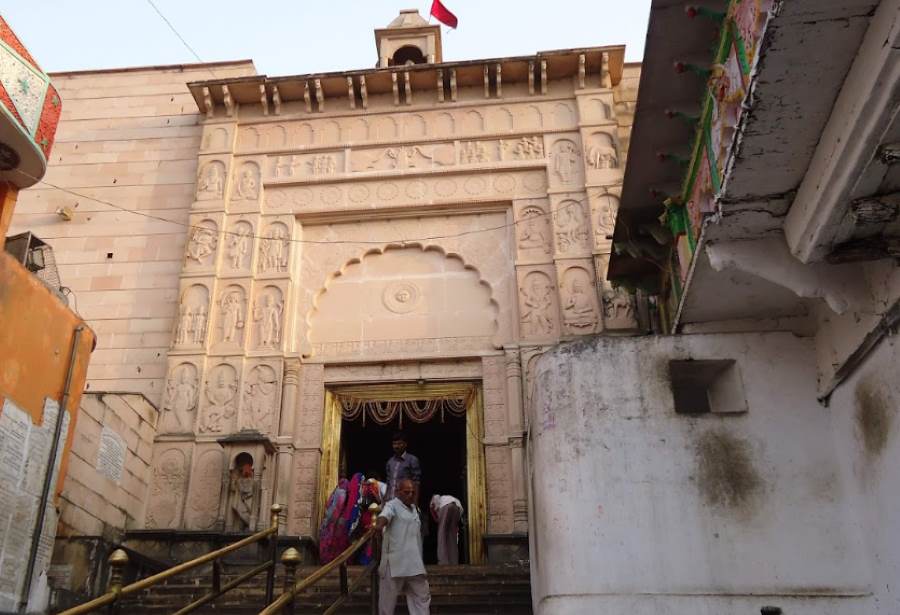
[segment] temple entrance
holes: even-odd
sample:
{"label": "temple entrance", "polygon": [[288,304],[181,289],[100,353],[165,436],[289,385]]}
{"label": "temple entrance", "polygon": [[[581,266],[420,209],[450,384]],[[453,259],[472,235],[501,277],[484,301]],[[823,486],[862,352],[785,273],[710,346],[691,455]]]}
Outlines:
{"label": "temple entrance", "polygon": [[[450,495],[459,498],[465,510],[468,509],[466,466],[466,425],[465,416],[456,416],[444,410],[438,410],[435,416],[423,423],[404,421],[402,429],[408,440],[408,451],[419,459],[422,470],[419,505],[426,514],[429,530],[424,539],[424,556],[426,564],[437,564],[437,527],[426,513],[433,494]],[[374,474],[385,481],[385,463],[392,454],[391,443],[393,434],[400,428],[397,418],[384,426],[369,420],[364,423],[361,415],[355,420],[343,419],[341,429],[341,449],[340,476],[349,476],[360,471],[368,477]],[[460,528],[460,563],[468,563],[466,534],[467,525]],[[422,406],[430,402],[416,399],[415,404]]]}
{"label": "temple entrance", "polygon": [[[419,505],[426,513],[432,494],[450,495],[459,498],[465,510],[463,526],[460,531],[460,562],[482,563],[482,541],[486,520],[481,386],[467,381],[463,383],[442,383],[342,386],[327,389],[323,441],[323,454],[320,479],[319,520],[325,500],[340,476],[350,476],[357,471],[367,475],[373,471],[384,479],[386,461],[392,454],[391,437],[401,426],[408,439],[408,451],[419,458],[422,468]],[[436,527],[429,521],[430,531],[425,540],[425,563],[436,563]]]}

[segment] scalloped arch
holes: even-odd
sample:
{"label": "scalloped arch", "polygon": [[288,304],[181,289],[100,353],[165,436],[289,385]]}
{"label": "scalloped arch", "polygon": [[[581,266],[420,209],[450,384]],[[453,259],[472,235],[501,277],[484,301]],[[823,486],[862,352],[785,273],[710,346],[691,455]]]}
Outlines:
{"label": "scalloped arch", "polygon": [[391,252],[415,250],[422,254],[435,253],[446,259],[456,261],[460,264],[462,271],[474,273],[477,285],[485,290],[487,294],[487,302],[490,307],[491,315],[489,324],[492,341],[496,344],[495,337],[499,330],[499,319],[500,307],[494,296],[493,289],[490,283],[483,278],[478,268],[466,262],[464,258],[457,252],[449,251],[438,245],[424,245],[418,242],[409,242],[405,243],[390,243],[380,247],[369,249],[358,256],[345,261],[341,267],[327,276],[325,282],[313,296],[311,306],[304,319],[306,332],[306,343],[313,343],[314,319],[319,312],[319,307],[322,300],[335,280],[347,275],[347,270],[354,265],[360,265],[369,258],[381,256]]}

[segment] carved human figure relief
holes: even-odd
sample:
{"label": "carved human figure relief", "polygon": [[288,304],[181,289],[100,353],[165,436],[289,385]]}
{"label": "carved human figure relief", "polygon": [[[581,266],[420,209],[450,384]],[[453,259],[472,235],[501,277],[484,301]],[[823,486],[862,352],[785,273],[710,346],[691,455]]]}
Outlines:
{"label": "carved human figure relief", "polygon": [[571,184],[576,183],[579,178],[580,154],[574,141],[566,139],[562,139],[554,143],[551,154],[552,166],[553,172],[561,184]]}
{"label": "carved human figure relief", "polygon": [[563,319],[567,332],[577,334],[591,333],[595,330],[598,320],[593,297],[594,292],[590,274],[584,268],[574,267],[567,270],[563,275],[562,289],[563,293]]}
{"label": "carved human figure relief", "polygon": [[271,224],[262,239],[260,244],[259,273],[271,273],[286,272],[288,267],[289,242],[287,226],[279,221]]}
{"label": "carved human figure relief", "polygon": [[253,310],[253,318],[257,326],[256,344],[257,348],[274,348],[278,346],[281,340],[284,303],[283,303],[281,289],[268,285],[256,299]]}
{"label": "carved human figure relief", "polygon": [[523,137],[514,142],[511,146],[511,154],[514,159],[521,160],[542,159],[544,156],[544,151],[543,138],[540,136],[534,136],[530,137]]}
{"label": "carved human figure relief", "polygon": [[228,244],[228,250],[227,255],[230,268],[234,270],[241,270],[249,267],[249,258],[251,254],[253,239],[252,235],[253,227],[249,222],[241,220],[236,223],[233,227],[227,238]]}
{"label": "carved human figure relief", "polygon": [[624,287],[605,284],[603,295],[603,306],[605,322],[608,328],[632,328],[637,326],[637,322],[634,309],[633,297],[627,291]]}
{"label": "carved human figure relief", "polygon": [[203,414],[199,423],[199,431],[203,433],[220,433],[227,430],[235,413],[237,392],[238,386],[236,369],[228,364],[219,364],[210,371],[206,382],[205,393],[207,401]]}
{"label": "carved human figure relief", "polygon": [[186,484],[187,472],[187,461],[184,451],[176,448],[171,448],[162,453],[153,468],[147,513],[145,520],[145,526],[149,529],[174,529],[179,525],[181,504],[184,496],[183,491]]}
{"label": "carved human figure relief", "polygon": [[618,167],[618,158],[615,144],[612,138],[608,133],[598,132],[591,135],[586,152],[587,163],[592,168],[596,170],[613,169]]}
{"label": "carved human figure relief", "polygon": [[466,164],[472,164],[490,161],[486,144],[479,141],[469,141],[460,143],[461,148],[460,153],[461,163]]}
{"label": "carved human figure relief", "polygon": [[229,498],[229,521],[227,529],[233,531],[254,531],[258,518],[258,510],[261,488],[259,474],[254,469],[252,456],[248,453],[242,452],[235,458],[235,466],[230,473]]}
{"label": "carved human figure relief", "polygon": [[525,276],[521,290],[523,308],[521,318],[522,332],[525,337],[540,337],[552,334],[554,330],[553,301],[553,285],[548,275],[542,272],[534,271]]}
{"label": "carved human figure relief", "polygon": [[222,450],[207,450],[200,455],[195,465],[191,482],[191,496],[188,500],[188,505],[191,511],[190,524],[193,529],[211,529],[217,521],[222,490],[224,473],[224,458]]}
{"label": "carved human figure relief", "polygon": [[337,171],[337,162],[335,156],[331,154],[321,154],[314,156],[310,159],[307,162],[310,174],[319,176],[324,175],[334,175]]}
{"label": "carved human figure relief", "polygon": [[198,201],[219,199],[223,198],[225,181],[225,166],[223,162],[216,160],[207,163],[202,166],[198,175],[196,198]]}
{"label": "carved human figure relief", "polygon": [[276,157],[273,174],[275,178],[283,178],[292,177],[294,169],[293,164],[293,156],[287,155],[281,155]]}
{"label": "carved human figure relief", "polygon": [[202,345],[205,340],[207,313],[207,308],[209,300],[209,293],[205,286],[196,284],[186,289],[182,294],[175,329],[175,347],[182,347],[196,345]]}
{"label": "carved human figure relief", "polygon": [[196,366],[190,363],[182,363],[171,370],[168,376],[163,407],[164,414],[160,422],[160,431],[164,433],[183,433],[191,431],[193,420],[192,412],[196,409],[198,398],[198,372]]}
{"label": "carved human figure relief", "polygon": [[522,250],[539,250],[545,254],[550,254],[552,247],[550,222],[544,210],[535,206],[530,206],[523,209],[521,220],[516,224],[519,236],[518,247]]}
{"label": "carved human figure relief", "polygon": [[215,221],[209,219],[205,219],[194,225],[191,229],[185,252],[186,260],[186,265],[207,266],[211,264],[215,259],[214,257],[218,242],[218,227]]}
{"label": "carved human figure relief", "polygon": [[243,288],[236,286],[230,286],[221,293],[219,303],[221,336],[219,341],[226,343],[241,344],[243,337],[243,331],[245,323],[246,309],[245,294]]}
{"label": "carved human figure relief", "polygon": [[618,208],[618,198],[613,195],[606,194],[599,197],[593,201],[595,221],[594,228],[595,237],[597,244],[611,240],[615,229],[615,225]]}
{"label": "carved human figure relief", "polygon": [[241,429],[252,429],[265,433],[272,432],[278,391],[278,380],[275,370],[267,365],[256,365],[247,376],[244,388],[244,399]]}
{"label": "carved human figure relief", "polygon": [[589,230],[586,222],[583,205],[580,201],[568,200],[561,203],[558,207],[555,214],[556,228],[555,236],[557,249],[562,254],[567,254],[581,252],[589,249]]}
{"label": "carved human figure relief", "polygon": [[260,180],[259,166],[254,162],[244,162],[241,166],[235,178],[233,200],[257,200],[259,196]]}

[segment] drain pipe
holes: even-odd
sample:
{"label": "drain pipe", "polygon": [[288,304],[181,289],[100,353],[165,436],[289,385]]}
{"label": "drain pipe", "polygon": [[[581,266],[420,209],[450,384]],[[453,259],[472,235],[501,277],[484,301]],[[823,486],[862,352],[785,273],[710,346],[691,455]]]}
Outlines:
{"label": "drain pipe", "polygon": [[20,615],[26,613],[32,584],[32,579],[45,518],[46,514],[46,508],[50,498],[51,484],[58,454],[59,440],[62,429],[64,415],[70,396],[71,384],[81,336],[85,326],[80,323],[75,329],[64,386],[50,447],[47,466],[44,479],[35,528],[32,538],[25,574],[23,592],[20,599],[19,610]]}
{"label": "drain pipe", "polygon": [[884,313],[875,328],[870,331],[856,349],[837,369],[828,386],[818,400],[823,406],[828,407],[831,395],[840,385],[852,375],[884,338],[895,333],[900,324],[900,300],[898,300]]}

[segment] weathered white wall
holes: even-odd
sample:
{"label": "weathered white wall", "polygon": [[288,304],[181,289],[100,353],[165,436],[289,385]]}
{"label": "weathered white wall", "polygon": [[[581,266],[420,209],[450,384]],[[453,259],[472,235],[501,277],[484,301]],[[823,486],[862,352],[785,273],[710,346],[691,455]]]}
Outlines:
{"label": "weathered white wall", "polygon": [[[879,520],[859,517],[851,468],[858,466],[841,458],[852,445],[851,418],[835,419],[837,442],[832,433],[832,419],[850,413],[838,400],[828,410],[817,403],[814,341],[782,333],[759,334],[684,335],[679,337],[599,338],[560,346],[539,358],[530,412],[532,583],[536,614],[759,613],[762,606],[779,606],[787,613],[874,613],[873,580],[896,578],[896,555],[893,570],[873,572],[881,564],[869,555],[869,542],[878,541],[890,554],[897,554],[898,537],[873,529]],[[669,359],[737,359],[749,407],[747,414],[687,416],[675,414],[669,383]],[[871,517],[891,512],[890,489],[882,485],[871,496],[881,498]],[[888,444],[883,450],[879,467],[887,468],[900,449]]]}

